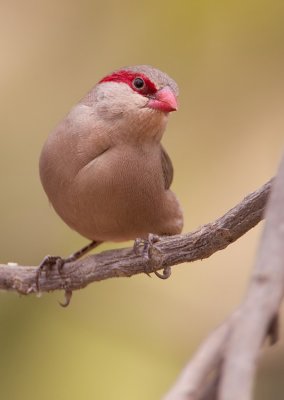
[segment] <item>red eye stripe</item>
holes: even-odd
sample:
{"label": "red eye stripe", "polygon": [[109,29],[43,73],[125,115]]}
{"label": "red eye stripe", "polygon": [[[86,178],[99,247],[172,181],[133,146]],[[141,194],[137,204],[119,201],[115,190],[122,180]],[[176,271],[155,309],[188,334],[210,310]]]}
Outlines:
{"label": "red eye stripe", "polygon": [[[99,83],[108,82],[112,82],[125,83],[129,85],[132,89],[138,93],[145,95],[149,95],[153,94],[157,92],[157,89],[155,85],[148,77],[141,73],[132,72],[130,71],[123,70],[116,72],[103,78]],[[133,80],[136,78],[141,78],[145,81],[145,86],[141,89],[140,90],[136,88],[133,84]]]}

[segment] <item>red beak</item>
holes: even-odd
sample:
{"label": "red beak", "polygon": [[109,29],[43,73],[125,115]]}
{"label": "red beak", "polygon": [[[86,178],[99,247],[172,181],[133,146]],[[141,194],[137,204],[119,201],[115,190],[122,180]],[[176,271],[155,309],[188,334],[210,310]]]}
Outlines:
{"label": "red beak", "polygon": [[166,86],[160,90],[151,98],[150,99],[147,105],[147,107],[154,109],[156,109],[167,113],[168,112],[176,111],[178,107],[176,97],[172,91],[168,86]]}

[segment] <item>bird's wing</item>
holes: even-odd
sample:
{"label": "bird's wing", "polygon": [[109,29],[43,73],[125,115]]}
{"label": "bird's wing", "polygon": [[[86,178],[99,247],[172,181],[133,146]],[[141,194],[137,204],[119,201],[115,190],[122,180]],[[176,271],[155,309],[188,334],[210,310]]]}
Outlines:
{"label": "bird's wing", "polygon": [[173,172],[174,174],[173,166],[171,160],[169,156],[163,147],[161,145],[161,159],[163,175],[164,176],[165,188],[166,190],[169,189],[172,183],[173,179]]}

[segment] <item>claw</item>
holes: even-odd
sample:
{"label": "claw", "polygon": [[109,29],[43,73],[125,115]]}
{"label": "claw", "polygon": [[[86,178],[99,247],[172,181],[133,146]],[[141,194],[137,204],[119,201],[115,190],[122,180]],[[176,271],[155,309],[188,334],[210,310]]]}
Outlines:
{"label": "claw", "polygon": [[60,257],[58,257],[55,263],[55,265],[59,274],[62,275],[62,271],[64,266],[66,262],[66,260]]}
{"label": "claw", "polygon": [[[151,252],[154,247],[154,244],[158,242],[160,239],[159,235],[153,234],[149,234],[147,239],[143,239],[139,238],[135,239],[133,247],[133,250],[138,257],[139,253],[139,248],[143,246],[142,253],[142,257],[147,260],[151,260]],[[154,271],[155,275],[161,279],[166,279],[170,277],[171,273],[171,267],[165,267],[162,274],[157,271]],[[150,273],[148,272],[146,268],[145,267],[145,272],[150,278]]]}
{"label": "claw", "polygon": [[[135,240],[133,246],[133,250],[136,255],[139,256],[140,254],[139,250],[143,245],[142,252],[142,257],[147,260],[150,260],[151,256],[151,250],[153,246],[153,244],[159,241],[159,235],[149,234],[147,239],[137,238]],[[150,273],[146,270],[146,267],[144,271],[147,276],[151,277]]]}
{"label": "claw", "polygon": [[36,274],[36,279],[35,277],[36,283],[36,288],[39,293],[40,289],[40,278],[43,271],[45,271],[47,277],[51,270],[54,265],[55,265],[57,269],[59,274],[61,274],[63,266],[64,266],[65,260],[58,256],[52,256],[48,255],[44,257],[44,258],[37,269]]}
{"label": "claw", "polygon": [[164,268],[162,274],[157,271],[154,271],[155,275],[161,279],[168,279],[171,275],[171,267],[169,266]]}
{"label": "claw", "polygon": [[137,256],[140,255],[139,249],[143,246],[142,253],[143,258],[150,259],[151,257],[151,253],[150,255],[151,249],[155,246],[152,246],[160,240],[160,237],[157,235],[153,234],[149,234],[147,239],[137,238],[135,240],[133,246],[133,250]]}
{"label": "claw", "polygon": [[[60,275],[62,279],[62,273],[64,265],[71,262],[75,261],[102,243],[101,241],[97,241],[93,240],[88,244],[68,257],[64,258],[57,256],[51,256],[49,255],[45,256],[36,271],[35,281],[36,287],[38,294],[40,294],[40,276],[44,270],[47,278],[49,273],[55,265],[59,275]],[[59,302],[62,307],[67,307],[71,300],[72,294],[72,290],[68,289],[66,282],[64,286],[65,290],[65,300],[63,303]]]}
{"label": "claw", "polygon": [[134,241],[133,246],[133,250],[137,257],[138,255],[139,257],[139,249],[142,244],[144,245],[144,239],[138,238],[137,237]]}
{"label": "claw", "polygon": [[41,263],[36,272],[36,288],[39,293],[39,286],[40,276],[43,270],[44,271],[48,277],[48,274],[54,265],[55,265],[57,269],[59,274],[62,275],[62,270],[64,265],[67,263],[75,261],[87,253],[91,250],[95,248],[102,243],[101,241],[97,241],[93,240],[88,244],[68,257],[67,258],[63,258],[58,256],[51,256],[49,255],[45,257],[44,258]]}
{"label": "claw", "polygon": [[[40,277],[42,272],[45,271],[46,275],[49,276],[48,275],[54,265],[56,267],[59,274],[62,275],[62,270],[66,260],[58,256],[51,256],[47,256],[46,255],[38,268],[36,272],[36,287],[38,292],[40,291],[40,287],[39,283]],[[72,296],[72,290],[66,289],[65,290],[65,301],[63,302],[59,302],[59,304],[63,307],[67,307],[70,303]]]}
{"label": "claw", "polygon": [[64,307],[65,308],[69,305],[72,297],[73,292],[71,291],[73,290],[65,289],[64,298],[65,296],[65,300],[62,304],[62,302],[59,302],[60,306]]}

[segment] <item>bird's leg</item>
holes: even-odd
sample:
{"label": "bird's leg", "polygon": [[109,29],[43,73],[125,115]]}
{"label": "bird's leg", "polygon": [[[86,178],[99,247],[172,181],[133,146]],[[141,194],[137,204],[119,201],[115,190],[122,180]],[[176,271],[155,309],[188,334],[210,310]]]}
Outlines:
{"label": "bird's leg", "polygon": [[64,259],[65,263],[71,262],[75,261],[80,258],[87,253],[98,246],[103,242],[101,241],[91,241],[91,242],[71,255]]}
{"label": "bird's leg", "polygon": [[[152,259],[151,258],[151,252],[154,247],[154,244],[158,242],[160,239],[159,235],[153,234],[149,234],[147,239],[143,239],[139,238],[135,239],[133,247],[133,249],[136,255],[139,255],[139,247],[143,246],[142,253],[142,257],[148,260]],[[154,271],[155,275],[161,279],[166,279],[170,277],[171,273],[171,267],[165,267],[162,274],[161,275],[158,271]],[[148,272],[149,271],[145,271],[146,274],[150,276]]]}
{"label": "bird's leg", "polygon": [[[77,260],[90,251],[95,248],[103,242],[100,241],[92,241],[87,245],[82,248],[69,256],[65,258],[58,256],[52,256],[48,255],[44,257],[44,258],[37,269],[36,274],[36,285],[37,291],[40,291],[40,286],[39,282],[42,273],[44,270],[47,276],[51,269],[55,266],[60,274],[62,273],[63,266],[67,263]],[[67,295],[66,298],[66,304],[68,297],[70,302],[71,295]],[[68,302],[67,306],[70,303]]]}

